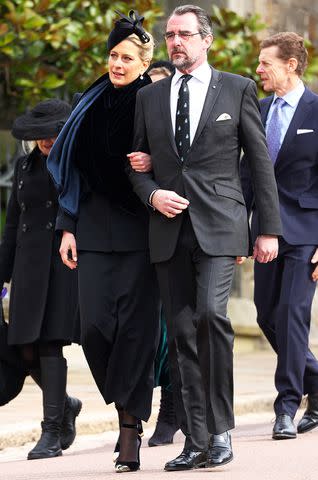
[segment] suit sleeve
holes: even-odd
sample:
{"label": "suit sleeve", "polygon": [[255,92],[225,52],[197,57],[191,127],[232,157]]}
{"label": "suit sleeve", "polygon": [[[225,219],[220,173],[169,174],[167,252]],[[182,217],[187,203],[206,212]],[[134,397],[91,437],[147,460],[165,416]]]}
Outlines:
{"label": "suit sleeve", "polygon": [[[127,167],[127,173],[132,184],[135,192],[146,206],[149,206],[149,198],[152,192],[160,187],[154,180],[152,172],[142,173],[134,171],[129,164]],[[137,93],[134,126],[134,130],[133,151],[141,151],[150,154],[150,151],[147,138],[147,132],[141,96],[141,90]]]}
{"label": "suit sleeve", "polygon": [[241,109],[240,127],[240,134],[241,142],[249,169],[251,183],[254,193],[255,202],[259,215],[259,230],[258,235],[268,234],[269,235],[282,235],[282,229],[280,216],[278,195],[273,166],[268,153],[264,129],[261,120],[255,82],[249,81],[243,94]]}
{"label": "suit sleeve", "polygon": [[17,234],[20,216],[20,207],[17,200],[18,170],[22,159],[19,159],[15,166],[12,188],[6,212],[6,221],[0,247],[0,287],[2,287],[3,283],[11,280],[15,256],[17,239]]}

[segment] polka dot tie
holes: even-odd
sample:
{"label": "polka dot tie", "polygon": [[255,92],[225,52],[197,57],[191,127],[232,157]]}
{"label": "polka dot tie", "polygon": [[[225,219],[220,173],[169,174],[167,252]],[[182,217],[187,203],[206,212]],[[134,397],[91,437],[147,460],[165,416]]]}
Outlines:
{"label": "polka dot tie", "polygon": [[179,91],[176,114],[175,135],[176,144],[177,148],[181,161],[183,161],[190,147],[190,130],[189,107],[189,90],[187,82],[193,77],[187,74],[182,76],[182,82]]}

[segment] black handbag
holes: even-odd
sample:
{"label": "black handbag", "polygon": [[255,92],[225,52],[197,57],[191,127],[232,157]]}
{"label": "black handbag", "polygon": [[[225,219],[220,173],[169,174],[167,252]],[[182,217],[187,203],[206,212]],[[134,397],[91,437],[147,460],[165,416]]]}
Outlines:
{"label": "black handbag", "polygon": [[20,392],[23,386],[26,377],[28,373],[23,367],[23,365],[17,350],[14,346],[10,346],[7,342],[8,334],[8,326],[3,317],[2,301],[0,307],[0,406],[4,405],[16,397]]}

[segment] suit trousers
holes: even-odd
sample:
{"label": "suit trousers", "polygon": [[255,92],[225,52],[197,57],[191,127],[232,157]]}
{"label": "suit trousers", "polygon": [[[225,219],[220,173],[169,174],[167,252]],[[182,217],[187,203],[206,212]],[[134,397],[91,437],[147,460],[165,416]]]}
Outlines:
{"label": "suit trousers", "polygon": [[316,286],[311,277],[314,267],[310,262],[316,248],[315,246],[293,246],[280,238],[279,254],[276,260],[267,264],[261,264],[255,261],[255,282],[254,299],[257,311],[257,322],[277,355],[277,366],[275,376],[275,384],[278,394],[274,404],[275,415],[286,413],[293,418],[300,404],[303,394],[318,393],[318,362],[308,347],[312,302]]}
{"label": "suit trousers", "polygon": [[155,264],[157,271],[164,310],[167,320],[170,369],[176,404],[176,409],[181,428],[186,437],[186,446],[191,446],[196,450],[203,450],[207,448],[208,440],[208,433],[215,434],[234,428],[233,405],[233,331],[229,320],[226,315],[228,298],[233,277],[235,257],[213,257],[204,253],[198,243],[188,214],[185,213],[174,256],[167,261]]}
{"label": "suit trousers", "polygon": [[95,381],[104,399],[107,404],[114,402],[136,417],[147,421],[150,415],[154,382],[154,364],[159,334],[160,306],[158,285],[154,267],[150,264],[148,251],[118,252],[105,252],[79,251],[78,273],[79,277],[79,297],[81,324],[81,339],[84,352]]}

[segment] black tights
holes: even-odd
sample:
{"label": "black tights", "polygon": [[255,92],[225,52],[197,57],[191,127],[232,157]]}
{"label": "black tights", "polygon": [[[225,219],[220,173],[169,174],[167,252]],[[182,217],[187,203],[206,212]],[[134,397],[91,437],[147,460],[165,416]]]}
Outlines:
{"label": "black tights", "polygon": [[50,342],[41,342],[37,343],[27,344],[20,346],[20,350],[22,358],[28,370],[31,370],[40,367],[40,357],[52,357],[63,358],[63,348],[64,344],[60,341],[52,341]]}

